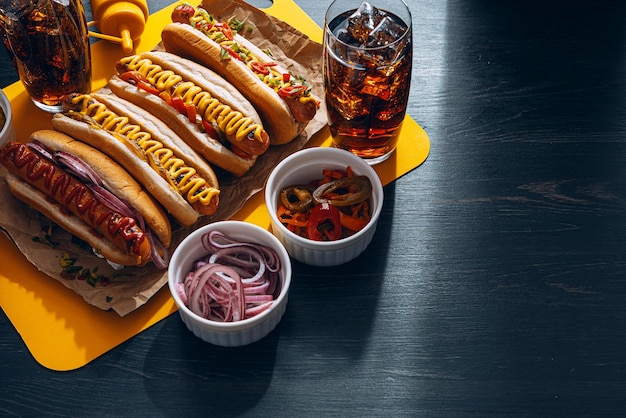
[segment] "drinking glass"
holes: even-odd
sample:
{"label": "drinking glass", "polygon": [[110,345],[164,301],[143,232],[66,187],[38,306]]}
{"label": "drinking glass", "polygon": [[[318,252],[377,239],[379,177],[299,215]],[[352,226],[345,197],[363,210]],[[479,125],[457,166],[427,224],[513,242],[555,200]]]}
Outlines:
{"label": "drinking glass", "polygon": [[81,0],[0,0],[0,31],[5,45],[19,74],[20,79],[35,105],[48,112],[58,112],[62,110],[62,99],[70,93],[88,93],[91,89],[91,58],[86,17]]}
{"label": "drinking glass", "polygon": [[412,68],[412,40],[411,13],[403,0],[385,0],[381,6],[359,0],[335,0],[329,7],[325,16],[323,57],[324,89],[330,129],[334,145],[358,155],[373,165],[388,159],[396,147],[401,126],[405,116],[409,96]]}

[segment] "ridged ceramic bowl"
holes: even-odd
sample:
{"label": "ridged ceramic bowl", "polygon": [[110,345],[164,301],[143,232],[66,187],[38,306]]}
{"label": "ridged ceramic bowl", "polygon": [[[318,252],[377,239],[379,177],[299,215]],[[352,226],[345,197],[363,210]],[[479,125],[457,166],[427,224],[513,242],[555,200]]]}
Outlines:
{"label": "ridged ceramic bowl", "polygon": [[[286,308],[292,273],[290,259],[288,254],[280,242],[268,231],[253,224],[241,221],[220,221],[201,227],[185,238],[175,250],[171,258],[168,270],[168,285],[173,298],[177,305],[180,317],[190,331],[202,340],[215,345],[229,347],[242,346],[258,341],[270,333],[281,320]],[[279,258],[281,266],[280,275],[280,282],[281,290],[270,308],[253,317],[235,322],[222,322],[206,319],[191,311],[184,303],[177,289],[177,283],[183,280],[192,269],[195,261],[209,253],[202,245],[202,236],[212,230],[218,230],[229,236],[242,242],[261,244],[273,248]]]}
{"label": "ridged ceramic bowl", "polygon": [[4,114],[5,118],[5,122],[0,128],[0,145],[4,144],[5,142],[14,141],[16,137],[12,116],[12,112],[10,102],[7,97],[1,89],[0,91],[0,107]]}
{"label": "ridged ceramic bowl", "polygon": [[[270,216],[272,232],[284,246],[292,258],[309,265],[316,266],[333,266],[346,263],[358,257],[368,246],[372,241],[383,205],[383,189],[381,181],[374,169],[362,159],[347,151],[336,148],[326,147],[315,147],[301,150],[289,156],[279,163],[271,173],[265,187],[265,202]],[[334,170],[338,169],[345,170],[349,165],[356,175],[366,175],[372,183],[372,193],[370,199],[371,219],[365,228],[351,236],[334,241],[316,241],[302,237],[288,230],[278,219],[277,210],[280,200],[280,191],[285,187],[296,184],[305,184],[315,179],[321,178],[323,169]]]}

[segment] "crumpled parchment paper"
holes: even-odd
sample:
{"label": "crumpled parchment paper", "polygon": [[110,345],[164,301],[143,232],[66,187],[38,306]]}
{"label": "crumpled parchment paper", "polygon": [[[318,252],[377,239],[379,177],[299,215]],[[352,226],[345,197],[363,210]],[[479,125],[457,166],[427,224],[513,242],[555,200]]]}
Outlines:
{"label": "crumpled parchment paper", "polygon": [[[0,165],[0,227],[39,270],[82,296],[86,302],[104,310],[111,309],[121,316],[128,314],[144,304],[167,283],[167,271],[157,269],[152,264],[142,267],[126,267],[117,271],[104,260],[97,257],[69,234],[12,196],[5,181],[6,169]],[[289,67],[294,73],[306,75],[316,96],[322,99],[322,50],[320,45],[289,25],[241,1],[224,0],[204,1],[204,7],[212,14],[225,18],[233,16],[245,21],[253,29],[245,35],[263,49],[270,48],[275,58]],[[212,216],[202,217],[194,226],[183,228],[173,223],[174,231],[170,253],[192,231],[205,224],[230,218],[257,192],[261,190],[273,167],[285,157],[302,148],[311,137],[326,125],[326,114],[322,100],[322,107],[303,133],[289,144],[271,147],[242,178],[235,178],[227,174],[219,174],[221,193],[219,210]]]}

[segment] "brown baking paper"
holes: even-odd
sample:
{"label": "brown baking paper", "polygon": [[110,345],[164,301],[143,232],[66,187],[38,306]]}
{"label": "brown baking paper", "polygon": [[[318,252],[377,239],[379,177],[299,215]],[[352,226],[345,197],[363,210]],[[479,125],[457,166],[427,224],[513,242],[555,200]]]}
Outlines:
{"label": "brown baking paper", "polygon": [[[12,196],[4,179],[8,171],[0,165],[0,226],[30,262],[42,272],[61,283],[83,297],[86,302],[103,310],[113,310],[122,317],[140,307],[167,283],[167,272],[156,268],[152,264],[142,267],[125,267],[120,270],[114,268],[59,227],[51,227],[51,222]],[[205,8],[214,15],[226,18],[233,16],[245,21],[252,30],[244,34],[263,49],[269,48],[277,60],[282,62],[296,74],[306,75],[315,95],[322,99],[321,45],[312,41],[308,37],[289,25],[241,1],[220,0],[205,2]],[[289,144],[271,147],[264,155],[259,158],[253,168],[241,178],[218,172],[221,192],[219,209],[214,215],[203,217],[193,226],[182,228],[173,223],[174,231],[170,254],[190,232],[205,224],[230,218],[241,208],[249,198],[262,189],[271,169],[282,159],[303,147],[310,138],[326,125],[326,114],[322,100],[322,105],[315,119],[310,122],[304,132]],[[66,263],[67,267],[60,266],[62,261]]]}

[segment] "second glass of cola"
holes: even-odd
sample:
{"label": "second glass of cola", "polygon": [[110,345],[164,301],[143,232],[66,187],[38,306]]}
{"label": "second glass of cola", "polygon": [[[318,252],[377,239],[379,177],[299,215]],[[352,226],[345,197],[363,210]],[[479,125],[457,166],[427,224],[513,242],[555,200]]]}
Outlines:
{"label": "second glass of cola", "polygon": [[381,9],[361,0],[335,0],[327,10],[324,27],[324,88],[330,129],[335,146],[349,151],[363,158],[373,165],[386,160],[396,148],[400,128],[405,116],[409,93],[412,68],[412,43],[411,14],[403,0],[388,0]]}

